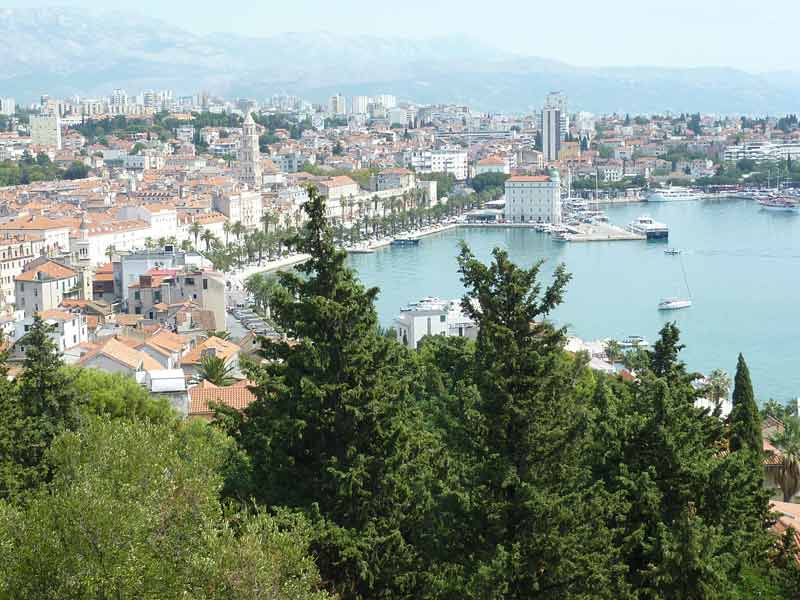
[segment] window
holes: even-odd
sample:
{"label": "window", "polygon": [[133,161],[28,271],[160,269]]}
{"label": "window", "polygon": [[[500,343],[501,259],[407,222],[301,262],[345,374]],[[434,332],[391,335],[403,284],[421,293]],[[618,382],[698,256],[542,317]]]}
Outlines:
{"label": "window", "polygon": [[208,281],[209,280],[205,279],[203,281],[203,289],[206,290],[208,289]]}
{"label": "window", "polygon": [[446,315],[440,315],[440,322],[442,323],[446,322]]}
{"label": "window", "polygon": [[195,283],[194,278],[188,277],[185,280],[185,284],[188,285],[195,285]]}
{"label": "window", "polygon": [[136,300],[140,300],[140,292],[138,291],[137,290],[134,294],[134,299]]}

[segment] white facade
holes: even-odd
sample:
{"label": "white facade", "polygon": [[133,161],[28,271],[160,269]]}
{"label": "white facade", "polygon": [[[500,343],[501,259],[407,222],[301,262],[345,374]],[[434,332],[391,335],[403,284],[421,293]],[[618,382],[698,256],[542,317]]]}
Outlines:
{"label": "white facade", "polygon": [[241,222],[246,229],[255,229],[261,227],[261,219],[263,212],[263,205],[261,193],[256,191],[243,191],[237,194],[217,194],[214,198],[214,208],[226,216],[231,223]]}
{"label": "white facade", "polygon": [[569,130],[568,100],[566,95],[559,91],[549,93],[546,97],[544,107],[546,109],[554,109],[559,111],[560,140],[564,141]]}
{"label": "white facade", "polygon": [[365,115],[368,111],[368,107],[371,102],[371,98],[368,96],[353,96],[351,100],[351,113],[354,114]]}
{"label": "white facade", "polygon": [[119,210],[119,217],[123,220],[139,220],[145,222],[150,227],[149,236],[155,239],[176,236],[178,228],[177,212],[174,208],[164,205],[142,205],[140,206],[122,206]]}
{"label": "white facade", "polygon": [[394,108],[397,104],[397,100],[394,95],[386,94],[382,94],[375,97],[375,103],[379,104],[385,108],[388,109]]}
{"label": "white facade", "polygon": [[507,221],[515,223],[548,223],[560,226],[562,217],[560,194],[560,178],[557,171],[552,171],[550,176],[517,176],[509,178],[505,184],[505,205],[504,214]]}
{"label": "white facade", "polygon": [[466,337],[472,339],[477,337],[478,327],[463,311],[458,301],[444,301],[437,298],[426,298],[412,305],[395,318],[394,324],[398,341],[410,348],[416,349],[421,339],[428,335],[441,335],[451,337]]}
{"label": "white facade", "polygon": [[456,180],[465,180],[468,175],[468,152],[459,150],[434,150],[409,153],[405,158],[406,166],[414,168],[419,173],[448,173],[454,176]]}
{"label": "white facade", "polygon": [[[88,341],[88,329],[85,315],[78,312],[70,312],[62,310],[51,310],[39,314],[44,322],[52,327],[49,337],[53,340],[60,352],[67,350],[75,346]],[[31,315],[16,323],[14,340],[17,341],[24,337],[29,331],[34,319]]]}
{"label": "white facade", "polygon": [[0,115],[10,116],[16,113],[16,103],[14,98],[7,97],[5,98],[0,98]]}
{"label": "white facade", "polygon": [[342,94],[338,94],[330,97],[329,102],[328,111],[330,115],[335,116],[340,116],[346,114],[346,102],[345,98]]}
{"label": "white facade", "polygon": [[740,145],[732,145],[725,148],[724,155],[724,160],[731,162],[746,159],[757,161],[778,160],[785,160],[790,157],[793,160],[800,158],[800,142],[795,141],[781,142],[763,141],[765,142],[753,142]]}
{"label": "white facade", "polygon": [[31,138],[33,144],[44,146],[50,146],[60,150],[62,149],[61,130],[61,124],[58,116],[31,115],[30,120]]}

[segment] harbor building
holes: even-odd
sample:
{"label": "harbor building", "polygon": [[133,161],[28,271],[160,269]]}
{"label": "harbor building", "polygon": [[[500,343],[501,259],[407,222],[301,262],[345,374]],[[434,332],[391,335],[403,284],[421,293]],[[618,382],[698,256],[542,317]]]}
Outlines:
{"label": "harbor building", "polygon": [[550,175],[528,176],[514,176],[505,181],[505,219],[512,223],[548,223],[554,225],[561,225],[562,218],[560,180],[559,171],[553,170]]}
{"label": "harbor building", "polygon": [[433,297],[429,297],[411,304],[396,317],[394,323],[398,341],[409,348],[416,349],[421,339],[428,335],[440,335],[450,337],[466,337],[472,339],[477,339],[478,326],[470,317],[465,314],[459,302],[454,300],[448,301]]}

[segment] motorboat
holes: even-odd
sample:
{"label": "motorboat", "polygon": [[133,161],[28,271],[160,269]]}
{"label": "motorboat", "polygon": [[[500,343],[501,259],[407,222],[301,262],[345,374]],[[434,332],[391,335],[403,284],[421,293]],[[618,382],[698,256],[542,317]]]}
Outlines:
{"label": "motorboat", "polygon": [[785,196],[774,196],[770,197],[765,197],[758,200],[758,204],[765,210],[771,211],[792,212],[796,212],[800,211],[800,204],[796,199]]}
{"label": "motorboat", "polygon": [[658,222],[654,220],[649,216],[643,215],[628,225],[628,230],[639,235],[645,236],[646,240],[667,240],[669,233],[669,229],[667,225]]}
{"label": "motorboat", "polygon": [[666,248],[665,250],[664,248],[664,253],[668,255],[679,255],[683,252],[679,249],[675,248]]}
{"label": "motorboat", "polygon": [[646,197],[646,202],[669,202],[674,201],[697,200],[701,198],[701,194],[688,188],[680,187],[670,187],[668,188],[652,190]]}

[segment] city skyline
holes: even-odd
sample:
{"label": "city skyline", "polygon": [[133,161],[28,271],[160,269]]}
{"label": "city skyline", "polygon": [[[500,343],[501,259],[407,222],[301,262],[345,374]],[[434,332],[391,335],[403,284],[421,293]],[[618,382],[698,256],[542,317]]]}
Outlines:
{"label": "city skyline", "polygon": [[[254,37],[267,37],[278,33],[328,31],[339,33],[415,38],[460,34],[479,39],[490,47],[522,56],[540,56],[584,67],[651,66],[680,68],[701,66],[733,67],[755,72],[796,69],[789,37],[761,35],[800,16],[800,7],[785,0],[766,0],[760,4],[758,21],[755,26],[744,0],[693,2],[682,0],[647,7],[647,20],[642,19],[641,4],[631,0],[614,0],[609,3],[587,5],[568,12],[555,5],[532,5],[514,0],[503,0],[487,12],[474,0],[460,2],[458,12],[449,3],[431,4],[416,0],[408,0],[401,12],[393,5],[364,7],[362,3],[344,0],[333,6],[316,0],[273,6],[262,6],[237,0],[227,3],[225,14],[183,1],[167,3],[143,0],[132,11],[142,16],[158,19],[199,34],[232,33]],[[64,0],[33,5],[21,0],[9,0],[5,8],[37,8],[57,6],[96,10],[87,0]],[[756,38],[760,44],[736,43],[743,40]]]}

